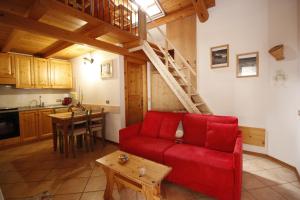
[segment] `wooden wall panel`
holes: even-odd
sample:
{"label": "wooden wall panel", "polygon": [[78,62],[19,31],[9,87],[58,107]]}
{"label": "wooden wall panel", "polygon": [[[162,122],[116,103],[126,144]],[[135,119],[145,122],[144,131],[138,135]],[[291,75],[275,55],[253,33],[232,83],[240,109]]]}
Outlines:
{"label": "wooden wall panel", "polygon": [[263,147],[265,146],[265,129],[261,128],[257,128],[249,127],[240,126],[239,128],[242,132],[243,139],[243,143],[246,144]]}
{"label": "wooden wall panel", "polygon": [[[195,70],[196,71],[197,71],[196,66],[196,15],[194,15],[168,23],[166,28],[167,36],[175,46],[180,52],[187,60]],[[179,65],[181,67],[183,66],[183,62],[176,55],[176,51],[175,54],[175,59],[176,61]],[[192,83],[195,88],[197,87],[196,78],[196,76],[191,76]],[[187,77],[187,69],[182,70],[186,75]]]}
{"label": "wooden wall panel", "polygon": [[[166,25],[166,32],[167,36],[171,41],[179,50],[188,61],[194,66],[196,62],[196,15],[191,16],[171,22]],[[151,104],[153,110],[166,111],[173,111],[184,110],[184,108],[180,102],[170,89],[157,71],[153,68],[151,71]],[[192,77],[192,83],[196,89],[196,77]],[[175,59],[180,66],[183,65],[176,56],[176,51],[175,53]],[[187,75],[186,69],[181,70]]]}
{"label": "wooden wall panel", "polygon": [[171,90],[158,72],[158,71],[154,69],[154,66],[152,66],[151,75],[151,110],[162,111],[172,111],[183,110],[184,108],[183,106],[178,99]]}

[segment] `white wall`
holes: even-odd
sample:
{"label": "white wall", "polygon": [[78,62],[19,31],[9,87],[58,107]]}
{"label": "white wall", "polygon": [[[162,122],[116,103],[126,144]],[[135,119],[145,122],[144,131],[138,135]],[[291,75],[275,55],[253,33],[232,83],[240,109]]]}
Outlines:
{"label": "white wall", "polygon": [[[240,124],[246,126],[265,128],[267,133],[267,144],[266,149],[262,149],[246,146],[249,149],[270,154],[272,156],[297,167],[300,170],[299,160],[300,156],[299,148],[300,144],[299,136],[300,132],[300,120],[297,111],[300,107],[299,91],[300,87],[299,70],[299,51],[298,46],[299,40],[298,29],[298,21],[297,0],[281,1],[283,0],[216,0],[216,7],[209,10],[210,14],[209,20],[204,23],[197,22],[197,44],[198,90],[210,106],[214,113],[218,114],[238,116]],[[251,78],[236,78],[236,54],[243,53],[252,52],[259,51],[259,77]],[[210,70],[210,48],[215,46],[229,44],[230,48],[230,64],[228,68]],[[285,44],[285,48],[286,59],[282,61],[275,61],[268,52],[271,47],[281,43]],[[288,80],[283,83],[276,83],[273,78],[278,69],[282,70],[288,75]]]}
{"label": "white wall", "polygon": [[52,105],[61,104],[61,102],[57,102],[57,100],[61,100],[65,97],[69,96],[69,90],[65,90],[37,89],[18,89],[7,87],[1,86],[0,89],[0,107],[13,107],[34,106],[37,102],[32,100],[36,100],[39,101],[39,96],[43,97],[42,98],[42,102],[44,102],[46,106],[47,105]]}
{"label": "white wall", "polygon": [[[83,104],[96,104],[105,105],[107,100],[110,101],[108,105],[115,106],[120,106],[120,113],[109,113],[106,118],[106,135],[107,139],[118,143],[118,130],[125,126],[124,85],[124,58],[118,55],[102,51],[96,51],[92,53],[92,57],[94,60],[94,64],[84,64],[83,59],[85,57],[90,58],[90,54],[83,55],[79,57],[75,58],[71,60],[73,67],[73,74],[75,82],[75,90],[78,92],[79,86],[83,94]],[[101,79],[100,74],[100,67],[101,63],[106,60],[113,60],[113,77],[106,79]]]}

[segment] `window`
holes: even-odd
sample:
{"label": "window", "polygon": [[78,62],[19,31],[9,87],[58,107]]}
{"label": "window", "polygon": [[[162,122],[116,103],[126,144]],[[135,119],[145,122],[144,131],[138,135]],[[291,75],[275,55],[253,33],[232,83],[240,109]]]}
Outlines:
{"label": "window", "polygon": [[165,15],[165,14],[158,2],[155,0],[136,0],[134,1],[146,11],[146,12],[153,20],[161,17]]}

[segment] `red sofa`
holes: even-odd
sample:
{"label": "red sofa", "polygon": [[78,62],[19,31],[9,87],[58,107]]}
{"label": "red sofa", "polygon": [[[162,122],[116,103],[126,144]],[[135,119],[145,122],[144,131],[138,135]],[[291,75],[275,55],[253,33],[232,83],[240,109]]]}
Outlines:
{"label": "red sofa", "polygon": [[[147,113],[143,122],[138,124],[132,125],[119,131],[120,149],[127,152],[173,167],[171,173],[168,175],[167,180],[222,200],[241,200],[242,170],[242,141],[240,131],[238,131],[238,120],[236,117],[180,113],[160,112],[151,111]],[[176,143],[175,134],[180,120],[182,122],[184,133],[181,143]]]}

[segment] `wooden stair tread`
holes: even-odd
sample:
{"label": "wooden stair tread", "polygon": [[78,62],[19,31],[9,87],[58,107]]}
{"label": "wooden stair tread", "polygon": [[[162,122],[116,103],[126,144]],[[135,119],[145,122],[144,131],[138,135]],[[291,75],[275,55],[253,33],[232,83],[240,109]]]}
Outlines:
{"label": "wooden stair tread", "polygon": [[203,103],[195,103],[196,108],[198,106],[206,105],[204,104],[206,103],[201,102]]}

